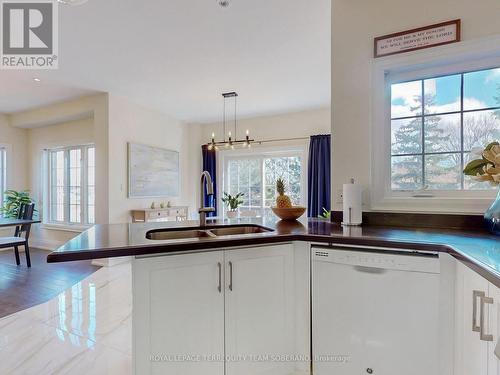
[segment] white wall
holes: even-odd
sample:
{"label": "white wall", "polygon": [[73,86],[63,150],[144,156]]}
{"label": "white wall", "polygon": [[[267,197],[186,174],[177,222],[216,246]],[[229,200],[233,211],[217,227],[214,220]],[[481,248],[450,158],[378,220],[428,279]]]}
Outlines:
{"label": "white wall", "polygon": [[[190,159],[192,155],[188,149],[189,145],[188,138],[189,131],[185,124],[167,115],[136,104],[125,98],[109,94],[109,218],[110,223],[130,222],[130,209],[148,208],[152,201],[159,202],[171,201],[172,205],[184,205],[189,204],[189,192],[184,188],[188,186],[189,176],[187,172]],[[127,168],[127,142],[132,142],[179,151],[180,155],[180,172],[181,176],[179,197],[140,198],[127,198],[128,177]]]}
{"label": "white wall", "polygon": [[[332,0],[332,134],[333,152],[332,175],[332,195],[351,177],[364,184],[366,194],[370,186],[370,176],[377,171],[371,171],[370,132],[373,127],[371,101],[372,90],[373,38],[378,36],[457,18],[462,18],[462,39],[467,41],[500,33],[500,23],[497,18],[500,13],[500,2],[496,0],[471,1],[467,0],[425,0],[417,1],[383,0],[378,1],[362,0]],[[333,209],[342,209],[341,204],[335,203]],[[434,52],[439,56],[439,46]],[[364,195],[367,202],[368,194]]]}
{"label": "white wall", "polygon": [[[251,138],[258,140],[265,140],[283,138],[293,138],[308,137],[315,134],[329,134],[331,130],[330,108],[322,108],[313,110],[296,112],[279,115],[250,118],[237,120],[238,138],[243,138],[247,129],[250,131]],[[209,143],[212,132],[216,133],[216,140],[222,139],[222,122],[210,124],[202,124],[202,143]],[[226,140],[228,131],[232,131],[234,137],[234,125],[228,120],[226,126]]]}
{"label": "white wall", "polygon": [[0,113],[0,145],[7,147],[7,189],[23,190],[28,188],[28,176],[26,172],[28,165],[28,153],[27,130],[23,129],[20,129],[10,126],[9,116]]}

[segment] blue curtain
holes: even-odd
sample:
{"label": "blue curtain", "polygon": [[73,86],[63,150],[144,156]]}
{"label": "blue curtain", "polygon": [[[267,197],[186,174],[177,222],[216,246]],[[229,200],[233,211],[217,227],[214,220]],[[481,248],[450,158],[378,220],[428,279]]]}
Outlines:
{"label": "blue curtain", "polygon": [[323,213],[323,208],[330,212],[331,204],[331,135],[316,135],[311,137],[310,141],[309,154],[308,183],[308,217],[317,217]]}
{"label": "blue curtain", "polygon": [[207,145],[202,145],[202,155],[203,159],[202,166],[202,172],[207,170],[212,178],[214,191],[214,196],[206,196],[206,188],[204,191],[204,203],[206,207],[215,207],[216,211],[208,213],[207,216],[217,216],[217,203],[216,167],[216,153],[215,149],[209,150]]}

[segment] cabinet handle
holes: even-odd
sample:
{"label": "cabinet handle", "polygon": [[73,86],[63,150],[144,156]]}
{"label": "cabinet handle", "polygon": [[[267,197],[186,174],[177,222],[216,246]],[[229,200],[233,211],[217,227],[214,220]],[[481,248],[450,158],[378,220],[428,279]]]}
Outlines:
{"label": "cabinet handle", "polygon": [[229,290],[232,291],[233,289],[233,265],[231,261],[228,262],[229,268],[229,275],[230,279],[229,284]]}
{"label": "cabinet handle", "polygon": [[218,262],[218,292],[221,293],[222,291],[222,266],[221,262]]}
{"label": "cabinet handle", "polygon": [[494,302],[493,298],[489,297],[481,296],[480,301],[481,301],[480,308],[480,340],[485,341],[489,341],[487,342],[493,341],[493,335],[491,334],[487,334],[484,332],[485,328],[485,308],[486,310],[485,304],[493,304]]}
{"label": "cabinet handle", "polygon": [[477,323],[477,302],[478,298],[486,297],[485,296],[485,292],[474,290],[473,291],[473,296],[472,303],[473,301],[472,320],[472,331],[476,332],[480,332],[481,330],[481,322],[480,325],[475,324]]}

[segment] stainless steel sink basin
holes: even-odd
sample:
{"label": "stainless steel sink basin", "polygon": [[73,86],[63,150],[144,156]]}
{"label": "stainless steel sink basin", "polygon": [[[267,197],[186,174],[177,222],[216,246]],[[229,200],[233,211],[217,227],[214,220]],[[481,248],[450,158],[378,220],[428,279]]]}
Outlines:
{"label": "stainless steel sink basin", "polygon": [[241,225],[243,226],[231,226],[209,229],[210,232],[216,236],[224,236],[235,235],[252,234],[263,233],[272,231],[271,229],[259,226]]}
{"label": "stainless steel sink basin", "polygon": [[174,229],[169,229],[165,230],[160,230],[150,231],[146,233],[146,238],[152,240],[167,240],[184,239],[201,238],[212,237],[214,236],[204,230],[200,230],[194,229],[196,230]]}
{"label": "stainless steel sink basin", "polygon": [[173,228],[157,229],[146,232],[146,238],[152,240],[165,240],[188,239],[205,239],[236,235],[242,235],[263,233],[273,231],[271,229],[257,225],[235,225],[231,226],[222,226],[198,228]]}

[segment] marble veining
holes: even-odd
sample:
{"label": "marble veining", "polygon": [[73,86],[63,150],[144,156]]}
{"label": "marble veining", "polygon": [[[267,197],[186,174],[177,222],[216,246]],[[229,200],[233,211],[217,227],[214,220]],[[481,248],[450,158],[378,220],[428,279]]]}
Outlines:
{"label": "marble veining", "polygon": [[49,301],[0,319],[0,374],[118,374],[123,375],[132,374],[132,305],[131,266],[130,262],[107,268],[102,268]]}

